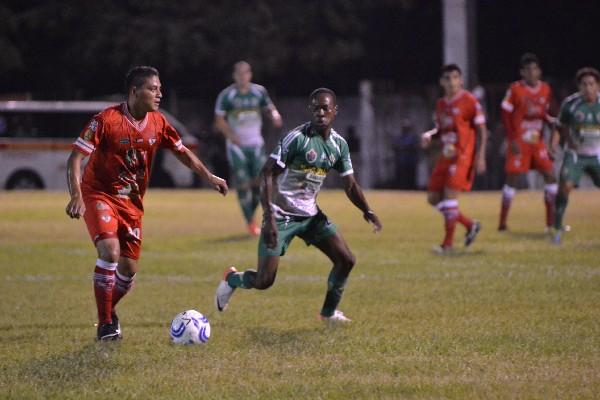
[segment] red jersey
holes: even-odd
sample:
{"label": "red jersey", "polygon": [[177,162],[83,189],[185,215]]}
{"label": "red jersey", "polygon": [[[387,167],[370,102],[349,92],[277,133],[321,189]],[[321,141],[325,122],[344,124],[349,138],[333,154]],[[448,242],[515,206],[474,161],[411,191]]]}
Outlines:
{"label": "red jersey", "polygon": [[543,137],[542,133],[544,121],[548,122],[552,119],[548,115],[552,95],[550,87],[547,83],[539,81],[536,87],[530,87],[522,80],[511,84],[501,104],[502,110],[502,120],[509,140],[521,140],[527,143],[536,143]]}
{"label": "red jersey", "polygon": [[143,214],[142,200],[147,187],[153,158],[159,146],[180,152],[185,150],[178,133],[159,111],[148,112],[142,121],[135,120],[128,111],[126,102],[106,109],[95,116],[73,144],[74,148],[90,158],[84,170],[81,187],[83,195],[101,193],[126,201],[123,205],[135,214]]}
{"label": "red jersey", "polygon": [[443,156],[447,159],[455,159],[459,156],[463,156],[468,159],[472,159],[474,154],[476,142],[476,134],[475,127],[485,125],[485,118],[479,101],[469,91],[462,90],[450,99],[443,97],[438,100],[436,104],[435,118],[439,136],[443,144]]}

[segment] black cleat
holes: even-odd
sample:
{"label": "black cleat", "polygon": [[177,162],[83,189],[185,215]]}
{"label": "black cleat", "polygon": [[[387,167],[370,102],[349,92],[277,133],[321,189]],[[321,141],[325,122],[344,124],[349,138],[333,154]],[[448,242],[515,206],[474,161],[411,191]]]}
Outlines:
{"label": "black cleat", "polygon": [[478,221],[474,221],[471,227],[467,232],[465,235],[465,247],[467,247],[471,245],[474,241],[480,231],[482,227],[480,222]]}
{"label": "black cleat", "polygon": [[121,326],[120,325],[118,317],[115,311],[113,311],[111,315],[112,323],[112,324],[116,329],[117,334],[118,332],[119,338],[122,338]]}
{"label": "black cleat", "polygon": [[121,332],[117,330],[117,326],[111,323],[112,324],[102,324],[98,326],[97,333],[97,341],[111,341],[118,340],[122,338],[120,333]]}

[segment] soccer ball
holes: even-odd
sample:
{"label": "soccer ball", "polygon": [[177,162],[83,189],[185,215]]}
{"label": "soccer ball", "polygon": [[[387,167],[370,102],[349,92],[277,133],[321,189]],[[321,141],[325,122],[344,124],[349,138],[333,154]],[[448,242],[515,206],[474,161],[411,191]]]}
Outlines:
{"label": "soccer ball", "polygon": [[199,312],[195,310],[187,310],[176,315],[174,319],[172,320],[170,328],[170,336],[174,344],[204,344],[209,340],[211,331],[210,324],[207,318]]}

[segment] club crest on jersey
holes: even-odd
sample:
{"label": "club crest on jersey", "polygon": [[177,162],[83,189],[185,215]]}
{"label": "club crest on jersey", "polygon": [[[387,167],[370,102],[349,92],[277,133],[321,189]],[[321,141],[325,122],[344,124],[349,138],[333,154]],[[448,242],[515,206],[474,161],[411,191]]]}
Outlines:
{"label": "club crest on jersey", "polygon": [[581,111],[577,111],[574,116],[576,121],[581,122],[583,122],[585,119],[585,114]]}
{"label": "club crest on jersey", "polygon": [[149,140],[149,144],[152,145],[156,142],[156,138],[150,138]]}
{"label": "club crest on jersey", "polygon": [[313,149],[311,148],[305,155],[306,159],[309,163],[313,163],[316,161],[317,157],[317,152]]}

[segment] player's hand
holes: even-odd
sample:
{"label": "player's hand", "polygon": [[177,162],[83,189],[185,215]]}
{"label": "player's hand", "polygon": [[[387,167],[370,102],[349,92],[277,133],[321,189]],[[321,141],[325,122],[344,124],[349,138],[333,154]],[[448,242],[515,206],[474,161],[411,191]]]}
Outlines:
{"label": "player's hand", "polygon": [[431,144],[431,140],[432,140],[430,135],[427,135],[426,133],[422,135],[421,136],[421,147],[425,149],[426,148]]}
{"label": "player's hand", "polygon": [[484,174],[486,171],[486,163],[485,156],[483,155],[478,155],[476,159],[476,173],[479,175]]}
{"label": "player's hand", "polygon": [[84,215],[86,208],[84,202],[80,196],[72,196],[66,208],[66,213],[72,218],[78,219]]}
{"label": "player's hand", "polygon": [[230,136],[232,137],[228,137],[228,140],[234,145],[239,147],[242,144],[237,136]]}
{"label": "player's hand", "polygon": [[379,233],[382,229],[382,225],[379,219],[376,214],[372,211],[368,211],[362,215],[365,220],[373,225],[373,232],[375,233]]}
{"label": "player's hand", "polygon": [[511,150],[512,154],[517,156],[521,154],[520,149],[519,143],[515,140],[513,140],[510,142]]}
{"label": "player's hand", "polygon": [[278,111],[275,109],[274,108],[271,112],[271,117],[273,125],[275,128],[280,129],[282,126],[282,118]]}
{"label": "player's hand", "polygon": [[261,232],[263,236],[265,244],[268,249],[272,249],[276,248],[278,241],[278,233],[274,218],[270,217],[271,218],[265,218],[265,222]]}
{"label": "player's hand", "polygon": [[227,182],[223,179],[215,175],[211,175],[208,179],[208,182],[213,188],[214,189],[220,193],[225,196],[226,195],[228,191],[228,187]]}

